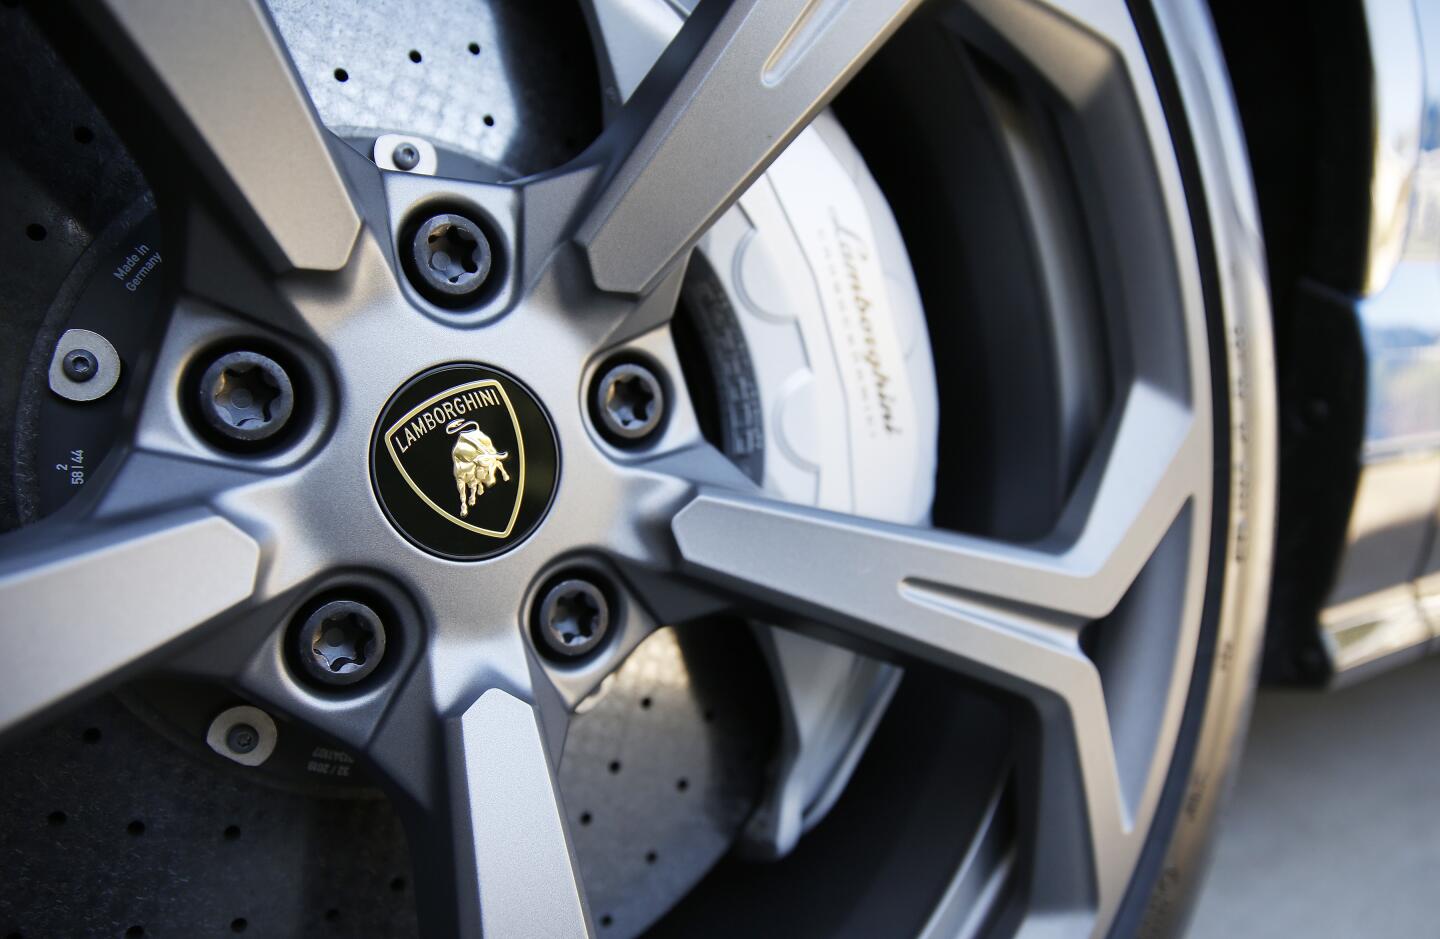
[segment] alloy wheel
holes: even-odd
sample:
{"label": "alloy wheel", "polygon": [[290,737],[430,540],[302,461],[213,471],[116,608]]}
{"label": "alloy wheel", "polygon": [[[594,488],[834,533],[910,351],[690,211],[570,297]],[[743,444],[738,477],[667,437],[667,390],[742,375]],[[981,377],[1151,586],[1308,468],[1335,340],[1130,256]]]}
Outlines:
{"label": "alloy wheel", "polygon": [[[962,862],[923,918],[930,934],[1100,935],[1143,909],[1191,761],[1207,747],[1205,707],[1241,711],[1266,539],[1241,523],[1269,503],[1263,391],[1238,394],[1264,345],[1254,245],[1235,251],[1207,190],[1175,136],[1188,118],[1149,64],[1195,15],[1178,2],[1137,25],[1125,3],[703,2],[657,40],[626,3],[593,0],[588,13],[614,94],[603,133],[575,159],[542,173],[492,182],[380,168],[324,126],[271,13],[260,5],[156,2],[35,11],[58,46],[92,78],[92,91],[154,185],[165,239],[166,323],[125,387],[134,404],[122,443],[59,510],[1,540],[0,733],[18,734],[150,670],[217,685],[362,757],[405,822],[422,929],[427,935],[604,935],[611,915],[589,905],[556,766],[574,717],[657,629],[684,622],[737,631],[770,624],[973,689],[1000,702],[1011,742]],[[1051,409],[1053,452],[1023,453],[1039,438],[1020,433],[986,453],[945,446],[945,432],[983,439],[951,405],[965,397],[943,376],[935,523],[909,525],[793,503],[766,491],[707,428],[693,363],[673,338],[696,246],[833,100],[885,187],[899,172],[865,142],[887,125],[858,115],[895,66],[882,49],[930,50],[919,30],[964,45],[1021,209],[1039,281],[1032,286],[1042,351],[1019,408]],[[966,315],[926,292],[936,363],[945,363],[946,318]],[[274,732],[239,715],[223,737],[242,756]],[[801,837],[793,822],[748,837],[782,855]],[[922,288],[947,250],[910,248]],[[1001,513],[1040,474],[1024,519]],[[1242,675],[1213,698],[1215,660]],[[902,232],[919,210],[890,188]],[[979,510],[956,492],[969,482],[994,501]],[[1008,486],[983,467],[1017,457]],[[970,353],[1023,341],[998,331]],[[76,596],[104,614],[77,618]],[[1215,274],[1213,252],[1240,266]]]}

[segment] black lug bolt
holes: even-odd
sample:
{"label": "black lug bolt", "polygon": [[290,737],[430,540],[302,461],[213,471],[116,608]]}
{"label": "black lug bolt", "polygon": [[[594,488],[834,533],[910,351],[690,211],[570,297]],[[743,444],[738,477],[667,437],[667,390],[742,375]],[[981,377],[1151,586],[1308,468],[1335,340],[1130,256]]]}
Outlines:
{"label": "black lug bolt", "polygon": [[276,361],[258,353],[242,351],[229,353],[218,358],[204,371],[200,384],[199,404],[201,412],[210,426],[230,439],[249,442],[265,440],[280,432],[288,422],[294,408],[294,390],[287,373]]}
{"label": "black lug bolt", "polygon": [[259,743],[259,734],[256,729],[248,724],[240,723],[231,727],[226,736],[226,744],[232,752],[243,754],[253,751]]}
{"label": "black lug bolt", "polygon": [[417,287],[437,302],[455,304],[472,299],[482,289],[492,269],[493,259],[490,242],[478,224],[463,216],[448,213],[429,217],[419,226],[412,243],[414,275]]}
{"label": "black lug bolt", "polygon": [[662,424],[666,402],[662,384],[657,376],[649,369],[637,363],[627,362],[610,367],[597,382],[594,395],[594,410],[600,419],[602,431],[614,442],[623,445],[635,444],[655,433]]}
{"label": "black lug bolt", "polygon": [[545,592],[537,608],[537,632],[546,649],[553,654],[570,659],[584,656],[595,650],[605,638],[610,625],[609,604],[603,591],[591,581],[580,577],[570,577],[558,581]]}
{"label": "black lug bolt", "polygon": [[66,354],[62,360],[61,366],[63,374],[72,381],[82,383],[91,380],[98,372],[99,365],[97,357],[87,349],[80,348],[72,350]]}
{"label": "black lug bolt", "polygon": [[392,162],[398,169],[408,171],[414,169],[420,161],[420,154],[418,149],[414,144],[407,142],[401,142],[394,149],[392,153]]}
{"label": "black lug bolt", "polygon": [[311,677],[323,683],[333,685],[350,685],[362,680],[377,668],[384,655],[386,644],[385,628],[379,615],[369,606],[361,602],[348,600],[333,600],[324,604],[310,614],[303,623],[297,637],[297,649],[302,666]]}

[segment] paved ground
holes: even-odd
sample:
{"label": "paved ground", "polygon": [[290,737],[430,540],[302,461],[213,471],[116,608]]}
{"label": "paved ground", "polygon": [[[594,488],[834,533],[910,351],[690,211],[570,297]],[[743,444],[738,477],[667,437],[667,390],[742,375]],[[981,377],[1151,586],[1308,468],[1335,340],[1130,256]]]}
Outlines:
{"label": "paved ground", "polygon": [[1210,879],[1192,922],[1191,939],[1241,939],[1278,937],[1396,939],[1440,936],[1440,658],[1432,658],[1329,695],[1273,691],[1261,692],[1235,791],[1223,819]]}

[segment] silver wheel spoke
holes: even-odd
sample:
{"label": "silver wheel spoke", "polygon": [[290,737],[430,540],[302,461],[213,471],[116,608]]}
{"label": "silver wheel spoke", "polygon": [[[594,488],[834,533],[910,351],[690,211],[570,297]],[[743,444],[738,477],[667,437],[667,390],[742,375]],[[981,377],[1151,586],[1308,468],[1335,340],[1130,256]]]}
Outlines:
{"label": "silver wheel spoke", "polygon": [[6,557],[0,564],[0,605],[6,654],[0,657],[0,732],[72,697],[109,684],[155,653],[252,595],[260,556],[258,544],[233,524],[205,510],[186,510],[147,520],[122,524],[40,525],[0,541]]}
{"label": "silver wheel spoke", "polygon": [[704,491],[676,515],[673,526],[685,563],[693,568],[737,580],[789,606],[800,601],[892,627],[891,641],[927,658],[932,650],[956,651],[946,633],[928,634],[900,625],[917,608],[1003,612],[1016,631],[1040,640],[1069,642],[1066,633],[1113,610],[1184,505],[1209,472],[1187,411],[1160,393],[1136,385],[1105,458],[1090,474],[1093,499],[1082,500],[1071,513],[1081,515],[1078,534],[1058,546],[1026,546],[864,520],[732,493]]}
{"label": "silver wheel spoke", "polygon": [[612,126],[611,133],[624,153],[578,233],[597,285],[607,291],[641,294],[678,258],[769,164],[778,153],[832,97],[917,5],[919,0],[738,0],[727,7],[713,1],[699,5]]}
{"label": "silver wheel spoke", "polygon": [[733,495],[703,494],[676,516],[674,526],[685,563],[796,617],[838,629],[868,648],[885,647],[959,671],[1023,696],[1033,704],[1041,719],[1039,788],[1035,795],[1041,808],[1039,868],[1065,908],[1086,907],[1091,887],[1109,866],[1128,829],[1099,672],[1079,648],[1079,628],[1100,606],[1091,579],[1074,571],[1062,557],[934,532],[921,532]]}
{"label": "silver wheel spoke", "polygon": [[482,695],[464,714],[451,722],[447,740],[456,838],[457,879],[463,884],[461,934],[554,936],[563,937],[586,935],[589,931],[552,772],[535,710],[528,704],[496,688]]}
{"label": "silver wheel spoke", "polygon": [[195,3],[179,0],[111,0],[83,11],[97,39],[111,49],[149,99],[151,108],[172,128],[188,162],[211,188],[278,272],[292,269],[337,270],[345,265],[360,229],[360,220],[330,150],[327,137],[262,4],[250,0],[222,3]]}
{"label": "silver wheel spoke", "polygon": [[601,69],[607,83],[607,104],[618,105],[631,96],[684,22],[683,14],[670,4],[653,0],[582,0],[590,21],[594,44]]}
{"label": "silver wheel spoke", "polygon": [[[410,778],[400,780],[418,802],[409,819],[411,849],[418,867],[427,874],[419,881],[421,924],[426,935],[573,937],[589,935],[591,931],[559,801],[557,788],[536,708],[503,690],[492,687],[460,714],[445,721],[436,741],[444,753],[438,760],[425,761],[422,737],[404,720],[383,733],[413,736],[409,740],[381,741],[382,747],[408,754],[390,768]],[[429,762],[441,768],[433,785],[425,782],[419,767]]]}
{"label": "silver wheel spoke", "polygon": [[685,566],[768,608],[845,633],[864,647],[890,649],[958,671],[1021,695],[1032,703],[1040,717],[1037,890],[1043,888],[1046,905],[1073,910],[1108,905],[1117,889],[1110,872],[1129,869],[1114,852],[1128,850],[1130,822],[1121,791],[1105,698],[1098,671],[1079,646],[1080,627],[1113,612],[1188,500],[1209,483],[1208,452],[1188,410],[1141,383],[1133,387],[1110,444],[1080,484],[1074,515],[1078,530],[1054,545],[1024,546],[864,520],[718,490],[704,490],[676,515],[672,525]]}

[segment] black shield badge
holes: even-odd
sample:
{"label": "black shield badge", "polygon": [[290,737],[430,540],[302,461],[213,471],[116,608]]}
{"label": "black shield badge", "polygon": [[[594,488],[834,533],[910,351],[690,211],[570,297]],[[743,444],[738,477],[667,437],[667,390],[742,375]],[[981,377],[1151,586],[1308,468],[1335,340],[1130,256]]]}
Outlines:
{"label": "black shield badge", "polygon": [[553,494],[558,468],[558,453],[550,421],[533,395],[509,375],[475,364],[450,364],[422,373],[395,393],[379,417],[372,444],[371,467],[377,497],[391,520],[408,539],[428,551],[455,560],[477,560],[496,555],[525,537],[542,518]]}

